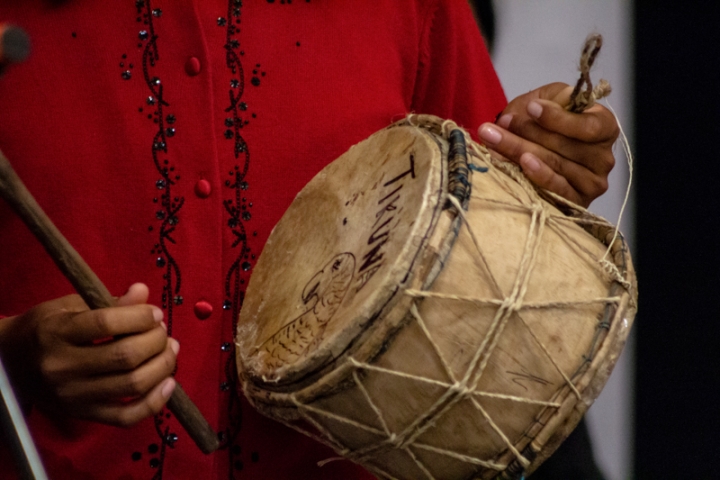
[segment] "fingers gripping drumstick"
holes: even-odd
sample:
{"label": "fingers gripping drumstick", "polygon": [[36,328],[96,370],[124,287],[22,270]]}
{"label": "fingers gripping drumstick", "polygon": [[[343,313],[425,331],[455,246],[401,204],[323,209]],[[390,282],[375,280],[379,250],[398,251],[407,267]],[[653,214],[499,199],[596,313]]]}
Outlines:
{"label": "fingers gripping drumstick", "polygon": [[[86,303],[92,309],[107,308],[115,305],[115,301],[105,286],[49,219],[21,181],[4,155],[0,151],[0,196],[4,198],[41,243],[59,268]],[[167,405],[204,454],[208,454],[216,450],[219,446],[218,438],[200,412],[178,383]]]}

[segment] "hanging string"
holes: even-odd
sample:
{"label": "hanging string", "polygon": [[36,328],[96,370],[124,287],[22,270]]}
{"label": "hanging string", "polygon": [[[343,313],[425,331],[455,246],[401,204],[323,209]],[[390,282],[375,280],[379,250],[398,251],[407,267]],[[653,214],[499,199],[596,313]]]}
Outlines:
{"label": "hanging string", "polygon": [[609,110],[612,112],[616,119],[620,132],[621,143],[625,154],[628,166],[628,180],[624,200],[621,207],[612,240],[609,243],[608,249],[602,259],[605,262],[610,252],[611,247],[614,243],[619,234],[619,231],[623,214],[628,203],[633,179],[633,166],[634,160],[627,137],[623,129],[617,114],[607,101],[606,102]]}
{"label": "hanging string", "polygon": [[[611,92],[611,85],[605,80],[601,79],[597,86],[593,88],[590,71],[603,45],[602,34],[591,34],[586,40],[581,55],[579,68],[580,76],[570,96],[570,102],[566,108],[569,112],[580,113],[589,108],[598,100],[608,96]],[[608,104],[609,109],[615,117],[619,127],[621,141],[628,164],[629,177],[623,202],[619,214],[612,239],[608,244],[605,254],[600,261],[604,269],[615,277],[621,276],[617,270],[616,266],[607,260],[613,245],[618,236],[622,217],[629,200],[633,175],[633,158],[628,141],[618,117],[612,107]],[[621,282],[627,288],[629,284]]]}

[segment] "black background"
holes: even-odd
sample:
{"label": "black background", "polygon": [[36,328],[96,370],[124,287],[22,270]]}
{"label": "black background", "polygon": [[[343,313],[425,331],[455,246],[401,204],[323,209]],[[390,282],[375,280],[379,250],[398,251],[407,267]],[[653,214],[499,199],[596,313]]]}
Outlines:
{"label": "black background", "polygon": [[720,358],[720,232],[718,215],[720,180],[720,1],[667,1],[635,0],[635,149],[637,179],[636,188],[636,263],[639,281],[639,311],[635,326],[637,336],[635,430],[635,477],[641,479],[720,478],[718,439]]}

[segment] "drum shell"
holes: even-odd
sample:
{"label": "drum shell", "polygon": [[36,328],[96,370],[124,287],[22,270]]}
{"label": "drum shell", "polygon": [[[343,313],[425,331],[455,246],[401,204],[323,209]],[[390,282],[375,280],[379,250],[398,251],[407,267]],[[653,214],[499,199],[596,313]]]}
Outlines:
{"label": "drum shell", "polygon": [[[500,474],[534,470],[565,439],[603,387],[624,345],[635,312],[634,275],[628,250],[621,237],[615,238],[613,228],[587,213],[569,207],[562,213],[513,176],[512,167],[499,167],[485,158],[472,160],[489,171],[473,173],[473,195],[463,218],[446,205],[435,204],[433,229],[408,280],[398,287],[398,295],[376,312],[371,327],[364,330],[340,356],[290,383],[268,382],[244,368],[248,360],[238,358],[246,395],[261,412],[314,435],[383,478],[434,478],[441,479],[494,478]],[[516,288],[526,288],[521,300],[530,304],[552,301],[566,306],[521,310],[497,320],[498,305],[482,301],[505,298]],[[533,221],[532,204],[539,202],[544,206],[540,215],[554,219],[555,225],[535,233],[541,240],[529,266],[524,258]],[[588,257],[601,259],[611,243],[610,258],[626,282],[621,285],[599,268],[587,268]],[[567,307],[588,298],[610,298],[614,301]],[[518,270],[530,268],[529,281],[517,283]],[[447,156],[448,145],[439,135],[440,158]],[[435,298],[433,293],[462,299]],[[431,293],[426,297],[416,295],[418,290]],[[563,219],[580,217],[579,223]]]}

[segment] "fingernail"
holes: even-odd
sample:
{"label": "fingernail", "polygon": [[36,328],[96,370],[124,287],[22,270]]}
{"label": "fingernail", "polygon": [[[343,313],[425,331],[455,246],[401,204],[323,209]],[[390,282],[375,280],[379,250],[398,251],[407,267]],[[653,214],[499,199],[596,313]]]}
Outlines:
{"label": "fingernail", "polygon": [[172,394],[174,390],[176,383],[173,379],[167,379],[161,390],[161,393],[164,398],[169,398]]}
{"label": "fingernail", "polygon": [[167,332],[167,326],[165,322],[160,322],[160,326]]}
{"label": "fingernail", "polygon": [[152,306],[153,316],[154,320],[158,323],[162,321],[164,316],[163,311],[159,308],[155,306]]}
{"label": "fingernail", "polygon": [[539,103],[535,101],[531,101],[527,106],[527,110],[530,115],[535,118],[539,118],[542,114],[543,110],[543,108]]}
{"label": "fingernail", "polygon": [[508,129],[512,120],[513,116],[512,114],[504,114],[497,120],[496,124],[503,128]]}
{"label": "fingernail", "polygon": [[127,290],[122,296],[125,296],[130,293],[133,288],[137,285],[138,285],[138,283],[134,283],[130,285]]}
{"label": "fingernail", "polygon": [[502,135],[499,130],[495,128],[491,124],[487,124],[482,126],[479,132],[480,137],[487,143],[494,145],[498,144],[502,139]]}
{"label": "fingernail", "polygon": [[172,338],[170,340],[170,346],[173,351],[175,354],[176,355],[178,354],[180,347],[179,343],[176,339]]}
{"label": "fingernail", "polygon": [[540,169],[540,160],[534,155],[530,153],[526,153],[521,156],[520,161],[523,171],[536,172]]}

